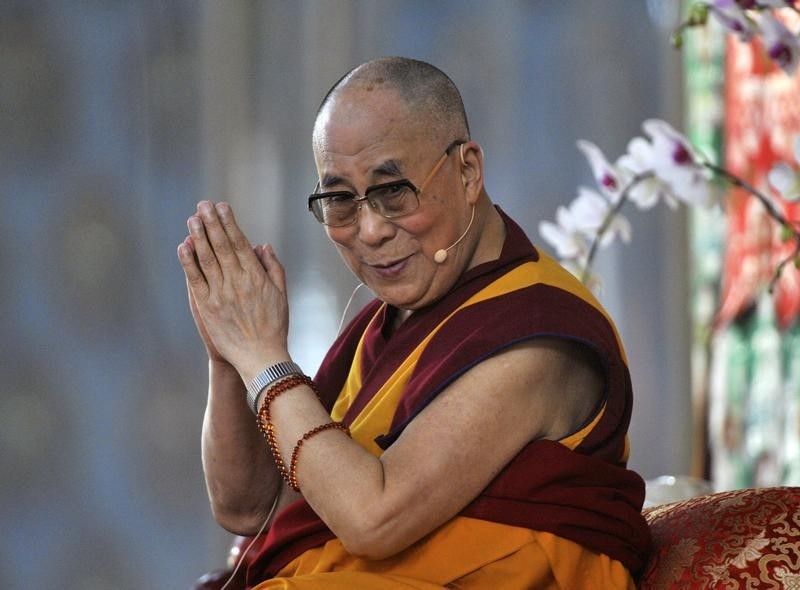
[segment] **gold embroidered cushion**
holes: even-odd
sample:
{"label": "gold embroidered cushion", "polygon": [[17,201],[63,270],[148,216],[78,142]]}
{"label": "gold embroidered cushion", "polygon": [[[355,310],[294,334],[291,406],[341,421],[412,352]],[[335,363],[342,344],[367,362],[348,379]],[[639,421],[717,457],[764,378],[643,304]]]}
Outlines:
{"label": "gold embroidered cushion", "polygon": [[800,589],[800,488],[785,487],[741,490],[714,494],[648,509],[644,513],[652,532],[652,552],[641,581],[641,590],[723,588],[727,590],[773,588]]}

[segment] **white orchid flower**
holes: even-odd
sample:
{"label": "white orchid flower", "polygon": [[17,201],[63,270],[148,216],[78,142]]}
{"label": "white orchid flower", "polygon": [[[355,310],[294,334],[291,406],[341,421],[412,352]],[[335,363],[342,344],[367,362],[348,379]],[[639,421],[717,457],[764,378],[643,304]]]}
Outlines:
{"label": "white orchid flower", "polygon": [[627,218],[617,212],[610,223],[607,230],[601,238],[599,246],[605,247],[611,244],[617,236],[626,244],[630,243],[632,232],[631,224]]}
{"label": "white orchid flower", "polygon": [[556,222],[542,221],[539,225],[539,231],[545,241],[555,248],[557,256],[561,259],[574,260],[585,257],[589,248],[589,244],[587,236],[584,232],[579,230],[573,219],[572,213],[567,207],[559,206],[556,212]]}
{"label": "white orchid flower", "polygon": [[609,201],[596,191],[586,187],[579,187],[579,194],[570,205],[570,211],[573,221],[578,229],[587,234],[595,233],[602,226],[603,222],[609,211]]}
{"label": "white orchid flower", "polygon": [[[609,200],[593,189],[581,186],[578,196],[570,203],[569,207],[559,207],[556,212],[556,223],[545,221],[540,222],[539,231],[543,238],[554,247],[559,258],[574,261],[580,265],[587,255],[593,242],[598,239],[598,232],[606,221],[612,206]],[[631,233],[631,223],[623,216],[617,213],[611,220],[598,245],[604,247],[610,244],[617,235],[626,243],[630,241]]]}
{"label": "white orchid flower", "polygon": [[715,17],[724,27],[738,36],[740,40],[746,42],[751,40],[758,30],[753,20],[749,18],[744,9],[734,0],[713,0],[706,3],[710,11]]}
{"label": "white orchid flower", "polygon": [[577,145],[587,158],[598,186],[603,193],[608,196],[610,201],[616,202],[619,198],[627,180],[621,171],[616,167],[611,165],[601,150],[594,143],[584,140],[578,140]]}
{"label": "white orchid flower", "polygon": [[[570,209],[574,222],[580,231],[584,232],[590,240],[596,239],[597,234],[611,211],[612,204],[598,192],[586,187],[580,187],[578,195],[571,205]],[[631,226],[628,220],[617,212],[611,220],[609,225],[601,239],[600,246],[606,246],[613,242],[614,238],[618,236],[626,243],[630,241],[631,233]]]}
{"label": "white orchid flower", "polygon": [[[628,194],[629,199],[640,209],[644,210],[654,207],[662,197],[672,210],[677,207],[678,202],[666,184],[655,175],[642,179],[629,189]],[[627,150],[616,162],[616,166],[633,177],[654,171],[654,151],[652,145],[642,137],[635,137],[628,143]]]}
{"label": "white orchid flower", "polygon": [[671,193],[681,201],[694,205],[708,205],[712,199],[710,172],[700,164],[699,157],[693,151],[691,145],[687,139],[664,121],[651,118],[643,123],[644,130],[652,138],[653,158],[653,170],[656,176],[669,187]]}
{"label": "white orchid flower", "polygon": [[792,75],[800,62],[800,37],[794,34],[769,11],[761,13],[760,27],[763,33],[764,44],[769,57],[788,75]]}
{"label": "white orchid flower", "polygon": [[[785,200],[792,201],[796,201],[800,200],[800,169],[795,168],[784,162],[775,165],[768,174],[768,181],[781,195]],[[794,156],[797,163],[800,164],[800,134],[795,138],[794,147]]]}
{"label": "white orchid flower", "polygon": [[602,222],[608,209],[607,201],[592,189],[580,188],[578,197],[571,202],[568,207],[561,206],[556,210],[556,223],[546,221],[540,222],[540,232],[546,241],[555,247],[558,257],[564,259],[578,259],[585,256],[590,248],[590,244]]}

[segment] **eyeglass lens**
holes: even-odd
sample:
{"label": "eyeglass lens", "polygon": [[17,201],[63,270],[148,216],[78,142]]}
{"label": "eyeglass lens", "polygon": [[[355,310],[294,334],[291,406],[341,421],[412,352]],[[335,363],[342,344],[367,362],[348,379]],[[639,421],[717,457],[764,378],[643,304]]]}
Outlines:
{"label": "eyeglass lens", "polygon": [[[418,207],[419,203],[416,193],[408,182],[404,182],[378,186],[370,189],[365,193],[365,198],[376,211],[386,218],[394,218],[411,213]],[[358,199],[353,195],[342,194],[322,198],[315,201],[315,205],[323,223],[333,226],[341,226],[353,223],[364,200]]]}

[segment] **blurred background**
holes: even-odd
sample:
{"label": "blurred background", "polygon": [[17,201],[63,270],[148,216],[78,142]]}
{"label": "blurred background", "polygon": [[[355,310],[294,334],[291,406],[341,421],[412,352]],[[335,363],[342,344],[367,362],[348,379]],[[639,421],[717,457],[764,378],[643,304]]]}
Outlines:
{"label": "blurred background", "polygon": [[[0,313],[2,321],[0,388],[0,586],[13,590],[46,587],[73,589],[185,588],[201,574],[223,564],[230,537],[212,521],[203,482],[199,442],[206,387],[206,360],[187,307],[184,280],[174,252],[186,234],[185,222],[199,199],[229,200],[252,241],[271,242],[288,270],[293,320],[289,346],[295,359],[312,375],[334,335],[345,304],[355,284],[304,205],[316,179],[309,143],[314,112],[325,91],[351,67],[380,55],[403,55],[430,61],[450,75],[462,91],[473,133],[486,152],[487,192],[539,242],[537,226],[593,179],[574,141],[589,138],[615,159],[646,117],[659,117],[681,125],[680,55],[667,42],[678,17],[678,2],[667,0],[426,1],[422,0],[222,1],[5,0],[0,6]],[[630,464],[646,478],[690,471],[690,418],[688,280],[684,213],[661,208],[644,214],[630,213],[634,229],[633,245],[604,251],[597,266],[605,284],[601,299],[615,318],[628,350],[636,395]]]}

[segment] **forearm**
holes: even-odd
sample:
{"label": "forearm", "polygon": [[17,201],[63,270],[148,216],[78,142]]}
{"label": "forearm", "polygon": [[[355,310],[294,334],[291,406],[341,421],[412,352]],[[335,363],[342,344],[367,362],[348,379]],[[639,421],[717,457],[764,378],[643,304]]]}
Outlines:
{"label": "forearm", "polygon": [[238,373],[229,365],[215,363],[210,361],[208,398],[202,433],[202,459],[208,494],[215,517],[222,526],[234,532],[244,534],[255,532],[262,523],[281,487],[281,481],[264,440],[257,428],[255,417],[246,404],[245,388]]}
{"label": "forearm", "polygon": [[[381,461],[339,430],[324,430],[305,441],[298,456],[296,475],[302,494],[314,510],[352,553],[361,553],[371,534],[379,528],[378,524],[393,510],[385,495],[383,465]],[[296,444],[307,432],[320,425],[330,422],[331,418],[307,386],[299,386],[280,395],[269,405],[279,451],[288,468]]]}

